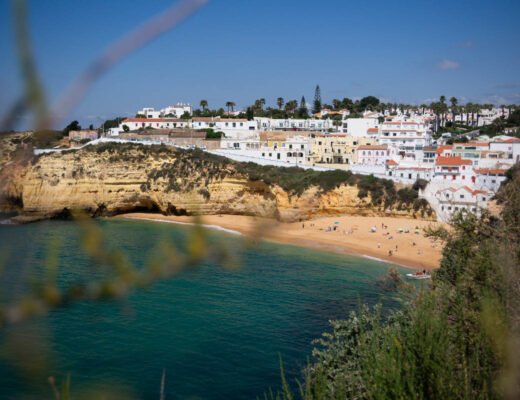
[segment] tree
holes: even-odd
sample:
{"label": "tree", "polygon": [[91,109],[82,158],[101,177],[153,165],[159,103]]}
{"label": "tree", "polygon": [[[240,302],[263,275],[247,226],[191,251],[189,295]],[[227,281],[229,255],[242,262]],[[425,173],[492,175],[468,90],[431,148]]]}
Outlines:
{"label": "tree", "polygon": [[226,107],[228,108],[228,112],[229,112],[230,108],[232,112],[235,105],[235,103],[231,101],[227,101],[229,102],[226,102]]}
{"label": "tree", "polygon": [[279,110],[281,110],[284,104],[284,99],[282,97],[278,97],[277,99],[277,103]]}
{"label": "tree", "polygon": [[295,100],[290,100],[285,104],[285,108],[288,113],[294,113],[298,105],[297,101]]}
{"label": "tree", "polygon": [[366,97],[365,97],[360,100],[358,105],[359,109],[358,111],[362,111],[367,110],[368,106],[375,107],[379,104],[379,99],[373,96],[368,96]]}
{"label": "tree", "polygon": [[90,124],[89,126],[89,130],[94,130],[94,128],[93,124]]}
{"label": "tree", "polygon": [[206,109],[208,106],[208,101],[203,99],[203,100],[200,101],[200,106],[204,109],[202,110],[206,110]]}
{"label": "tree", "polygon": [[341,108],[342,102],[338,99],[334,99],[333,98],[332,103],[334,110],[339,110]]}
{"label": "tree", "polygon": [[341,102],[341,108],[343,108],[347,109],[351,111],[353,110],[353,101],[349,98],[343,98],[343,99]]}
{"label": "tree", "polygon": [[303,95],[300,102],[300,105],[298,111],[298,117],[303,118],[309,117],[308,116],[308,111],[305,98]]}
{"label": "tree", "polygon": [[254,119],[254,112],[252,108],[253,107],[247,107],[246,113],[246,117],[248,121],[250,121]]}
{"label": "tree", "polygon": [[190,119],[191,117],[190,113],[187,111],[186,111],[181,115],[181,119]]}
{"label": "tree", "polygon": [[77,120],[75,120],[73,121],[63,129],[63,133],[64,135],[68,135],[70,131],[78,131],[82,129],[82,128]]}
{"label": "tree", "polygon": [[135,118],[142,118],[146,119],[147,117],[146,115],[142,114],[136,114]]}
{"label": "tree", "polygon": [[457,106],[458,101],[457,100],[455,97],[451,97],[450,101],[451,105],[452,117],[452,123],[455,124],[455,118]]}
{"label": "tree", "polygon": [[122,128],[123,128],[124,132],[128,132],[130,131],[130,127],[129,129],[128,125],[124,124]]}
{"label": "tree", "polygon": [[[315,89],[315,93],[313,107],[312,113],[319,113],[321,110],[322,106],[321,91],[319,85],[317,85]],[[304,99],[303,96],[302,99]],[[301,104],[300,107],[301,109]]]}

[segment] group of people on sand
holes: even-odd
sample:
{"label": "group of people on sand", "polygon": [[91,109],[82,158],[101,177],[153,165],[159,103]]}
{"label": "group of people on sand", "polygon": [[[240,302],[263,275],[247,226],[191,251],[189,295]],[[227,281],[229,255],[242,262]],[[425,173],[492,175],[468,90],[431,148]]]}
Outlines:
{"label": "group of people on sand", "polygon": [[[333,232],[339,230],[337,224],[332,226],[328,226],[325,228],[319,228],[319,230],[327,232]],[[395,248],[388,249],[388,256],[392,256],[399,251],[398,245],[396,243]],[[400,228],[396,230],[396,234],[410,233],[410,228],[402,229],[404,228]],[[393,240],[394,236],[388,231],[381,234],[389,240]],[[349,230],[342,230],[342,234],[347,235],[352,235],[355,231],[354,227]],[[377,229],[376,224],[370,228],[370,233],[376,233]],[[381,224],[381,228],[383,231],[389,229],[388,225],[385,225],[383,221]],[[419,226],[415,226],[414,234],[420,235],[420,230]],[[432,243],[432,247],[438,247],[434,240],[430,239]],[[381,249],[382,245],[379,240],[377,243],[377,248]],[[419,255],[424,254],[422,250],[418,249],[417,254]],[[413,240],[412,245],[413,247],[417,247],[417,243]],[[315,227],[315,223],[310,223],[310,227]],[[302,223],[302,229],[305,229],[305,223]]]}

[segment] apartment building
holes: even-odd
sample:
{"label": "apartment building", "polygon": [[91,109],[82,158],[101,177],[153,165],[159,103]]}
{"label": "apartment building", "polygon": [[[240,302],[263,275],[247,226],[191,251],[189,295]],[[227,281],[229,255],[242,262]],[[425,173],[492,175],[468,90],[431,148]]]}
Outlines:
{"label": "apartment building", "polygon": [[376,139],[352,137],[345,134],[316,134],[315,136],[311,154],[308,155],[307,160],[307,164],[318,164],[322,163],[333,164],[351,164],[355,162],[356,151],[360,145],[376,145]]}

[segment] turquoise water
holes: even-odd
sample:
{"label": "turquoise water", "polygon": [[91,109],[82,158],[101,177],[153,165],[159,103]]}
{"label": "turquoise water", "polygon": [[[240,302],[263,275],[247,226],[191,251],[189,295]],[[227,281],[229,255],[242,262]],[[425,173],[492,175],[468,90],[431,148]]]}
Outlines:
{"label": "turquoise water", "polygon": [[[396,302],[384,298],[375,281],[387,272],[388,265],[372,260],[267,243],[254,247],[245,246],[240,238],[231,234],[211,232],[211,240],[227,246],[236,257],[236,269],[225,269],[216,262],[209,261],[199,268],[134,292],[126,299],[74,304],[0,333],[1,355],[12,348],[8,341],[12,336],[28,346],[41,346],[35,353],[45,355],[49,360],[42,374],[21,370],[7,357],[0,358],[0,397],[6,399],[54,398],[45,376],[55,376],[58,381],[70,373],[72,393],[84,393],[94,386],[102,386],[139,399],[159,399],[161,374],[164,367],[166,399],[190,398],[205,399],[237,399],[262,397],[266,389],[280,387],[279,353],[283,358],[287,378],[292,382],[299,377],[313,346],[310,342],[328,329],[328,320],[346,317],[361,302],[373,304],[381,298],[387,309],[398,306]],[[23,293],[26,283],[42,277],[41,266],[49,250],[59,243],[59,279],[61,283],[81,279],[95,279],[99,274],[94,264],[80,248],[79,229],[75,222],[47,221],[23,226],[0,226],[0,250],[7,261],[0,281],[2,302]],[[181,249],[191,227],[142,221],[100,219],[95,222],[101,229],[108,244],[122,249],[136,266],[142,264],[150,255],[150,249],[165,240]]]}

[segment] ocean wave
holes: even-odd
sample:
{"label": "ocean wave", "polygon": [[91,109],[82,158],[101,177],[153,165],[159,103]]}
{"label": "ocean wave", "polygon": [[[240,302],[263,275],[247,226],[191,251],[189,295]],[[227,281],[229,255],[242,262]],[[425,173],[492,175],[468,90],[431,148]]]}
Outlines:
{"label": "ocean wave", "polygon": [[175,224],[184,225],[194,226],[199,225],[205,228],[217,230],[231,234],[240,236],[244,236],[241,232],[225,228],[217,225],[199,224],[194,223],[190,222],[184,222],[165,219],[157,218],[136,217],[128,216],[124,216],[123,218],[138,220],[143,220],[155,222],[162,222]]}

